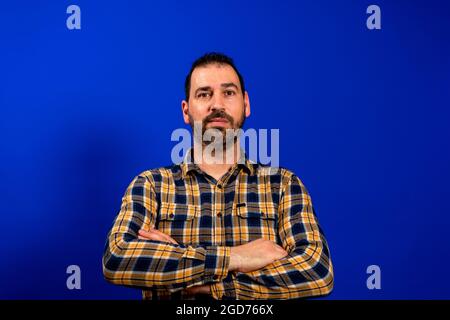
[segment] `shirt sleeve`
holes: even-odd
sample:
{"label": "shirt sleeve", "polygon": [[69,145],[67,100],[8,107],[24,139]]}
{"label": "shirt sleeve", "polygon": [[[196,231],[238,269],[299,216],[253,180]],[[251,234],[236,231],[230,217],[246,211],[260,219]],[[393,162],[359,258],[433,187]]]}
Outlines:
{"label": "shirt sleeve", "polygon": [[158,241],[137,239],[139,229],[147,230],[155,225],[158,207],[153,180],[149,176],[139,175],[131,182],[122,200],[121,209],[115,220],[112,228],[108,234],[102,259],[103,273],[106,280],[114,284],[143,288],[150,288],[158,286],[164,286],[171,287],[173,291],[179,290],[194,285],[212,283],[221,281],[227,275],[231,248],[223,246],[194,247],[187,245],[177,245]]}
{"label": "shirt sleeve", "polygon": [[281,196],[279,207],[279,222],[278,231],[282,247],[287,251],[288,255],[259,270],[247,273],[235,272],[223,281],[212,285],[212,296],[216,299],[225,299],[233,296],[238,299],[288,299],[309,297],[329,294],[332,290],[334,281],[332,264],[329,249],[313,208],[311,198],[298,176],[292,175]]}

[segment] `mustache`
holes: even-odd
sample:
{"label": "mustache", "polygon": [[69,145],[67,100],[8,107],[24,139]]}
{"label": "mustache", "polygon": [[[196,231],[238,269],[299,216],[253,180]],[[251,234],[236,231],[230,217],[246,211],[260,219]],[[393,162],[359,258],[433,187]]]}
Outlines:
{"label": "mustache", "polygon": [[206,117],[204,118],[203,123],[204,125],[209,122],[211,122],[212,119],[217,118],[223,118],[227,120],[232,124],[234,123],[234,119],[232,117],[222,110],[218,110],[216,111],[215,111]]}

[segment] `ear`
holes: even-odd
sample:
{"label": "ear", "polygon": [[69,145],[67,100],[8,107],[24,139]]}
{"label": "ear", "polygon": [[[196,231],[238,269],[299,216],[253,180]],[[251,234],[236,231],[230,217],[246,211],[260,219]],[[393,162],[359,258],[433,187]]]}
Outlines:
{"label": "ear", "polygon": [[185,100],[183,100],[181,104],[183,117],[185,124],[189,124],[189,114],[188,116],[189,109],[189,105],[187,101]]}
{"label": "ear", "polygon": [[249,117],[251,113],[250,110],[250,103],[249,96],[247,91],[245,91],[244,98],[244,107],[245,117]]}

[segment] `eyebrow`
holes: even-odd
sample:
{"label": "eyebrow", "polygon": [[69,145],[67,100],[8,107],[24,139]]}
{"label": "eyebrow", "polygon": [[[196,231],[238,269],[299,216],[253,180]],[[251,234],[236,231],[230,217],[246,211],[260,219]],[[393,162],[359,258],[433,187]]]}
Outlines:
{"label": "eyebrow", "polygon": [[212,91],[212,88],[209,86],[203,86],[205,87],[200,87],[195,90],[195,94],[196,94],[200,91]]}
{"label": "eyebrow", "polygon": [[224,88],[234,87],[235,88],[238,90],[239,90],[238,86],[234,83],[232,82],[228,82],[230,83],[225,83],[221,84],[221,87]]}
{"label": "eyebrow", "polygon": [[[222,83],[221,86],[222,88],[226,88],[233,87],[237,89],[235,90],[239,90],[239,88],[235,83],[231,82],[227,83]],[[203,91],[212,91],[212,87],[210,86],[204,86],[196,89],[194,94],[196,95],[198,92]]]}

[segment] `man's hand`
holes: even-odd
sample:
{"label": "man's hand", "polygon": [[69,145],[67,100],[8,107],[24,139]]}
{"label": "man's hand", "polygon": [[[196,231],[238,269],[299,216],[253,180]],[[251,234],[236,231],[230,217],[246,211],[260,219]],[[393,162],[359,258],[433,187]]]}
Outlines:
{"label": "man's hand", "polygon": [[210,295],[211,293],[210,285],[196,285],[198,286],[193,286],[187,289],[186,288],[187,293],[191,295],[202,294]]}
{"label": "man's hand", "polygon": [[140,229],[138,234],[138,238],[142,240],[153,240],[171,243],[174,244],[178,244],[174,239],[167,235],[161,232],[156,229],[151,229],[148,231],[141,229]]}
{"label": "man's hand", "polygon": [[262,268],[275,261],[284,257],[288,254],[284,249],[270,240],[262,239],[257,239],[246,244],[234,247],[231,248],[229,271],[249,272],[257,270]]}
{"label": "man's hand", "polygon": [[[138,238],[142,240],[153,240],[172,243],[174,244],[178,244],[174,239],[167,235],[155,229],[151,229],[148,231],[141,229],[140,229],[138,233]],[[201,294],[211,294],[210,285],[197,285],[186,289],[187,292],[192,295]]]}
{"label": "man's hand", "polygon": [[[262,239],[257,239],[246,244],[230,248],[230,258],[229,271],[249,272],[257,270],[262,268],[281,258],[285,257],[288,253],[281,247],[270,240]],[[153,240],[171,243],[174,244],[178,244],[173,238],[155,229],[151,229],[148,231],[141,229],[139,232],[138,238],[144,240]],[[205,294],[210,294],[210,285],[199,285],[186,289],[189,293],[194,294],[202,293]]]}

